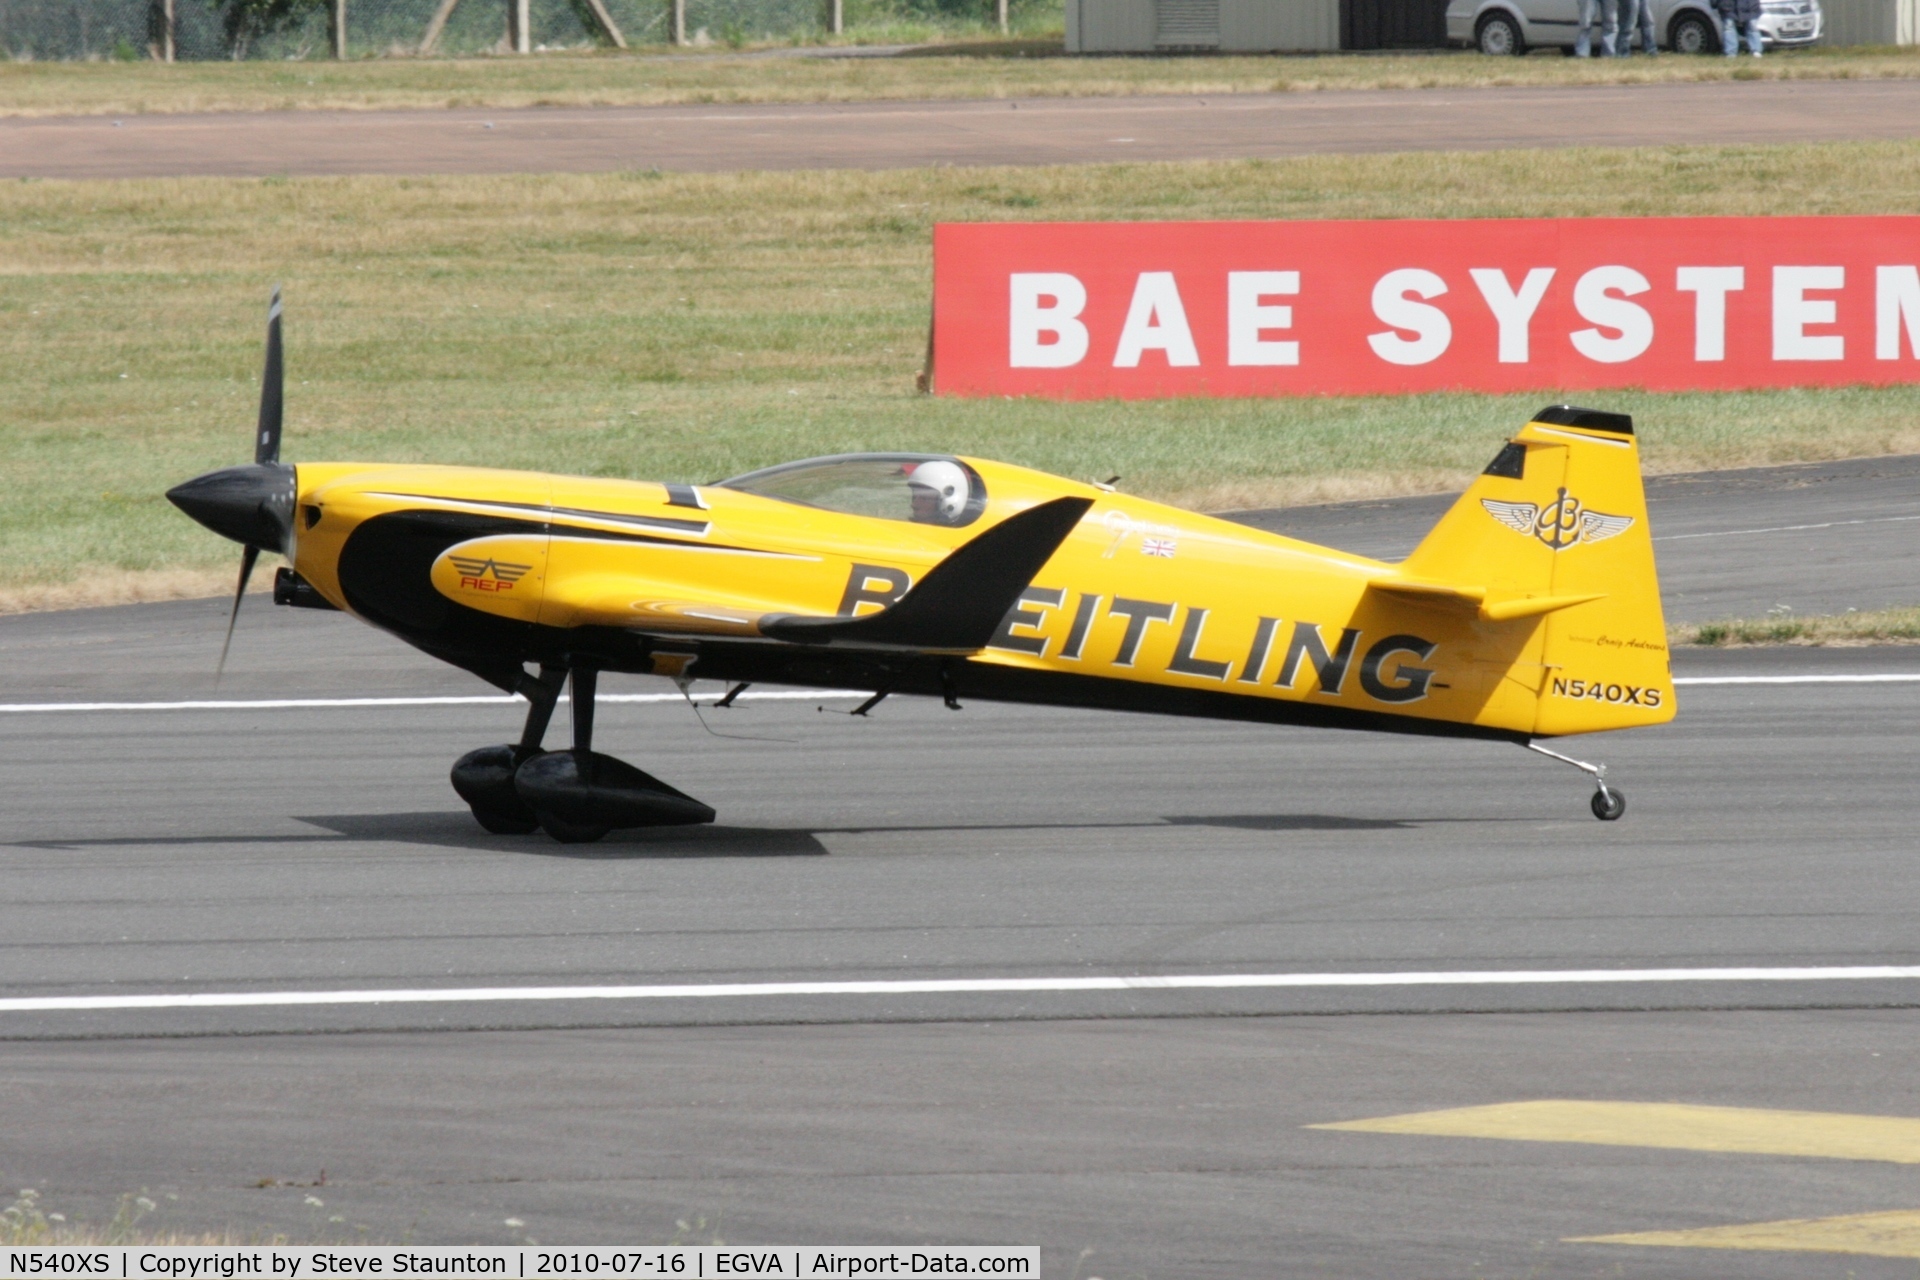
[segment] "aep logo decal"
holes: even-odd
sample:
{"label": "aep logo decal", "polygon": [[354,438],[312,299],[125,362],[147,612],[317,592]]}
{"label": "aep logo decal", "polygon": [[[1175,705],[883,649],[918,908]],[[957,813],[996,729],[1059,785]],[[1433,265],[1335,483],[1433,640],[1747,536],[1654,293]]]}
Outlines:
{"label": "aep logo decal", "polygon": [[461,589],[485,592],[511,592],[518,581],[531,569],[531,565],[499,562],[491,558],[479,559],[450,556],[449,560],[459,575]]}

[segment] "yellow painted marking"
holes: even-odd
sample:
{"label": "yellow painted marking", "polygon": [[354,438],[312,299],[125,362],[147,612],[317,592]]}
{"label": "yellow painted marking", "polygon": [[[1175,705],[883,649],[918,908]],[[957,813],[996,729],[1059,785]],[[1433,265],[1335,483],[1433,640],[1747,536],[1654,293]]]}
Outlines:
{"label": "yellow painted marking", "polygon": [[1573,1238],[1565,1242],[1727,1249],[1845,1253],[1904,1258],[1920,1258],[1920,1212],[1911,1210],[1722,1226],[1688,1230],[1659,1231]]}
{"label": "yellow painted marking", "polygon": [[1309,1126],[1313,1128],[1383,1133],[1489,1138],[1912,1163],[1920,1163],[1920,1118],[1754,1109],[1677,1104],[1566,1100],[1540,1100],[1409,1114]]}

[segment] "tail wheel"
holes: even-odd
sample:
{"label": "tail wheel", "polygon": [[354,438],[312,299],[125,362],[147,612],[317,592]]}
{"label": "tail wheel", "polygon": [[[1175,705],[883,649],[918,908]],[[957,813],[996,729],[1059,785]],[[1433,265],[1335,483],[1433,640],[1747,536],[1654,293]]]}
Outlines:
{"label": "tail wheel", "polygon": [[1615,821],[1623,815],[1626,807],[1624,793],[1613,788],[1596,791],[1591,798],[1590,807],[1595,817],[1602,821]]}
{"label": "tail wheel", "polygon": [[1496,12],[1483,17],[1476,30],[1476,46],[1482,54],[1490,56],[1513,56],[1525,54],[1525,43],[1516,19],[1506,13]]}

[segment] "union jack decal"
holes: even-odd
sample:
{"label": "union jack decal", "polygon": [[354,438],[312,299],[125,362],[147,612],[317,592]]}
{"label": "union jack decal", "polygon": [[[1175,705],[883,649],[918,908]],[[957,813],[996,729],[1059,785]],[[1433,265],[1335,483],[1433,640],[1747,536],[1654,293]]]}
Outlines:
{"label": "union jack decal", "polygon": [[1142,551],[1143,555],[1165,558],[1174,558],[1177,547],[1177,541],[1173,539],[1145,538],[1142,543]]}

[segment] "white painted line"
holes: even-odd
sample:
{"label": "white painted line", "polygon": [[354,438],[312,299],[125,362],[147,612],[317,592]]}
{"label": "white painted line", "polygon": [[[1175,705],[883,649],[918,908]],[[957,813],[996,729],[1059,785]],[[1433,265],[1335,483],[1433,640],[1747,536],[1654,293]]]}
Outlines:
{"label": "white painted line", "polygon": [[[495,695],[487,696],[428,696],[241,700],[203,700],[156,702],[71,702],[0,704],[0,713],[41,713],[117,711],[241,710],[431,706],[446,705],[507,705],[521,702],[517,695]],[[737,701],[867,698],[870,694],[863,691],[818,690],[771,690],[761,692],[745,691]],[[598,703],[682,703],[682,694],[600,694],[596,698]],[[571,700],[564,694],[557,701],[564,703]]]}
{"label": "white painted line", "polygon": [[[0,714],[163,711],[320,709],[519,704],[517,695],[486,695],[478,696],[399,696],[391,697],[92,702],[63,702],[0,704]],[[1676,677],[1674,685],[1773,685],[1908,683],[1920,682],[1920,673],[1768,676]],[[827,690],[749,690],[737,701],[863,699],[871,695],[863,691]],[[681,694],[601,694],[598,702],[628,704],[683,702]],[[567,694],[558,701],[569,702]]]}
{"label": "white painted line", "polygon": [[0,704],[0,713],[38,713],[112,711],[154,711],[372,707],[485,704],[503,705],[517,701],[514,696],[477,696],[240,700],[215,700],[143,702],[42,703]]}
{"label": "white painted line", "polygon": [[1758,685],[1907,683],[1920,682],[1920,673],[1900,673],[1896,674],[1863,674],[1829,675],[1692,677],[1675,677],[1674,685]]}
{"label": "white painted line", "polygon": [[[0,714],[89,712],[372,708],[459,705],[506,705],[521,702],[517,695],[490,695],[482,696],[399,696],[395,697],[153,701],[141,702],[63,702],[0,704]],[[1675,677],[1675,685],[1771,685],[1907,683],[1920,682],[1920,673],[1769,676]],[[737,701],[786,700],[863,699],[871,695],[862,691],[824,690],[745,691]],[[602,703],[681,703],[681,694],[601,694],[597,700]],[[570,700],[562,694],[560,703]]]}
{"label": "white painted line", "polygon": [[1796,525],[1727,530],[1660,536],[1653,538],[1655,542],[1782,532],[1815,530],[1880,523],[1920,520],[1920,515],[1868,518]]}
{"label": "white painted line", "polygon": [[1226,974],[639,985],[197,993],[0,998],[0,1013],[224,1007],[282,1007],[336,1005],[710,999],[714,998],[1177,990],[1208,989],[1457,986],[1531,986],[1672,983],[1801,982],[1920,979],[1920,965],[1774,968]]}

